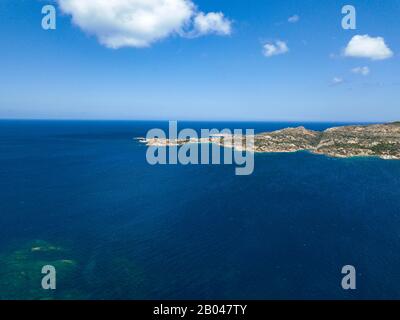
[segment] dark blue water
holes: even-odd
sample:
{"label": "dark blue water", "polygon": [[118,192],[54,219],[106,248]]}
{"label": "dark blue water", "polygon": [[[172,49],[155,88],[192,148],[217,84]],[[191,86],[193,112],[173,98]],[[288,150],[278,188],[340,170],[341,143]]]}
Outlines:
{"label": "dark blue water", "polygon": [[[0,298],[46,298],[46,294],[39,290],[27,273],[36,271],[42,261],[69,264],[74,267],[59,267],[57,289],[52,298],[96,299],[100,298],[123,299],[307,299],[400,298],[400,162],[368,158],[352,159],[335,159],[303,152],[294,154],[256,154],[254,175],[248,176],[234,176],[234,166],[149,166],[145,159],[146,147],[133,140],[155,127],[167,127],[166,123],[144,122],[78,122],[0,121]],[[254,128],[257,132],[297,125],[285,123],[180,123],[179,128]],[[349,263],[357,268],[357,291],[344,291],[341,287],[341,268]],[[302,124],[309,128],[321,130],[334,124]],[[49,253],[36,253],[34,246],[47,247]],[[50,246],[61,248],[55,255]]]}

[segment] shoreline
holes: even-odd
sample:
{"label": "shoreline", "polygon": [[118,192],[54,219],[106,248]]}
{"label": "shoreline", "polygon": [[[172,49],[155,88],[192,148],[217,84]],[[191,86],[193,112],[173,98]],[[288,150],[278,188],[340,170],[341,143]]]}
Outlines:
{"label": "shoreline", "polygon": [[375,157],[385,160],[400,160],[400,122],[393,122],[395,123],[364,125],[355,125],[332,127],[322,131],[309,130],[304,127],[287,128],[274,131],[261,133],[253,135],[223,134],[214,134],[207,137],[198,137],[169,139],[164,137],[156,138],[135,138],[141,143],[145,144],[149,147],[179,147],[189,144],[215,144],[221,147],[232,148],[237,151],[242,151],[258,153],[293,153],[301,151],[306,151],[312,154],[329,156],[335,158]]}

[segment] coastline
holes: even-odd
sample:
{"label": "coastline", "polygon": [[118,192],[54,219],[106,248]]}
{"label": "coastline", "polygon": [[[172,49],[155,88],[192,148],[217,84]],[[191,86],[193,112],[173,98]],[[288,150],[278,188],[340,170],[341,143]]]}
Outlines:
{"label": "coastline", "polygon": [[287,128],[279,130],[252,135],[222,134],[215,134],[208,137],[198,137],[170,139],[161,137],[159,138],[135,138],[141,143],[145,144],[150,147],[179,147],[188,144],[205,144],[203,143],[215,144],[221,147],[232,148],[236,151],[242,151],[258,153],[292,153],[302,151],[307,151],[312,154],[329,156],[335,158],[376,157],[385,160],[400,160],[400,122],[395,122],[386,124],[356,125],[332,127],[322,131],[309,130],[302,126],[293,128]]}

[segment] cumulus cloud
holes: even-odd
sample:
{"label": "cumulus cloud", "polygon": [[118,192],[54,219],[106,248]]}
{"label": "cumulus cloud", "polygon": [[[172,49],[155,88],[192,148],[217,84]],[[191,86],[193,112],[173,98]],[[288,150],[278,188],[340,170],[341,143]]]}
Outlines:
{"label": "cumulus cloud", "polygon": [[393,52],[391,50],[386,44],[384,38],[380,37],[371,37],[368,35],[355,35],[350,41],[344,51],[344,55],[348,57],[367,58],[374,60],[382,60],[387,59],[393,56]]}
{"label": "cumulus cloud", "polygon": [[289,50],[288,46],[287,46],[286,42],[278,40],[279,41],[275,41],[275,43],[266,43],[263,47],[263,52],[266,57],[270,57],[287,53]]}
{"label": "cumulus cloud", "polygon": [[290,23],[296,23],[300,20],[300,16],[298,15],[294,15],[290,17],[289,16],[288,21]]}
{"label": "cumulus cloud", "polygon": [[357,67],[352,69],[351,71],[355,74],[359,74],[365,76],[367,76],[370,72],[370,71],[369,67],[365,66],[363,67]]}
{"label": "cumulus cloud", "polygon": [[225,18],[223,13],[220,12],[218,13],[211,12],[206,14],[201,12],[195,16],[194,21],[194,33],[201,35],[210,34],[212,33],[220,35],[227,35],[231,34],[231,21]]}
{"label": "cumulus cloud", "polygon": [[228,35],[231,31],[231,21],[221,13],[206,13],[200,12],[191,0],[92,0],[88,1],[78,0],[57,0],[62,11],[71,16],[74,24],[87,33],[96,36],[101,44],[107,47],[117,49],[123,47],[147,47],[157,41],[173,35],[184,36],[188,34],[205,35],[209,34]]}

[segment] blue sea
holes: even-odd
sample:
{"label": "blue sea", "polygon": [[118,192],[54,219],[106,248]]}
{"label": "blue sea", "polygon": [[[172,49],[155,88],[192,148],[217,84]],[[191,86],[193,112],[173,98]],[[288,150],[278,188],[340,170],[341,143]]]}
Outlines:
{"label": "blue sea", "polygon": [[[235,176],[234,165],[182,165],[150,166],[146,160],[146,146],[133,139],[153,128],[167,128],[167,122],[103,121],[0,121],[0,299],[385,299],[400,299],[400,161],[389,161],[371,158],[338,159],[302,152],[290,154],[255,154],[255,170],[251,176]],[[317,123],[223,123],[179,122],[179,128],[249,128],[260,132],[301,125],[318,130],[341,124]],[[57,290],[45,292],[41,287],[41,267],[45,264],[55,265],[57,272]],[[341,288],[342,268],[352,264],[357,270],[357,289],[346,291]]]}

